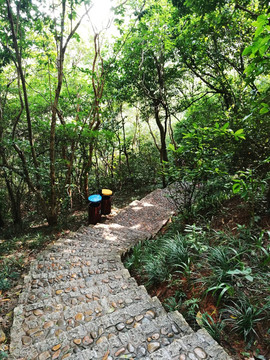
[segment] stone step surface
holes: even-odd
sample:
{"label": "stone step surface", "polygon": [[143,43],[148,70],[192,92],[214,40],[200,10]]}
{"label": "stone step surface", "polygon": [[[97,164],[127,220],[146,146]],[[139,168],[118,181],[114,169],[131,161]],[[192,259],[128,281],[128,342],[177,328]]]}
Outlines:
{"label": "stone step surface", "polygon": [[160,349],[153,354],[148,357],[149,360],[158,360],[162,359],[175,360],[200,360],[204,359],[223,360],[231,360],[231,358],[217,342],[208,334],[206,330],[202,329],[194,333],[173,342],[168,347]]}
{"label": "stone step surface", "polygon": [[82,325],[95,322],[99,318],[115,313],[120,317],[122,313],[128,312],[134,308],[130,305],[139,304],[143,309],[143,304],[148,303],[151,299],[143,287],[138,287],[136,289],[124,292],[120,298],[118,294],[100,298],[90,299],[87,298],[88,302],[83,302],[76,305],[66,306],[61,303],[54,303],[53,305],[48,302],[45,306],[37,306],[29,305],[23,308],[22,309],[20,325],[18,324],[20,331],[20,338],[22,338],[22,346],[28,346],[37,342],[48,338],[63,331],[71,330]]}
{"label": "stone step surface", "polygon": [[173,204],[167,197],[168,190],[156,190],[141,200],[134,202],[124,209],[109,222],[81,228],[75,233],[71,233],[48,246],[31,265],[29,273],[25,278],[25,286],[19,300],[19,305],[14,311],[14,320],[11,332],[10,360],[56,360],[73,359],[80,360],[147,359],[199,360],[206,359],[229,360],[228,354],[203,330],[194,333],[182,316],[177,312],[167,314],[158,299],[150,297],[143,286],[139,286],[122,264],[121,256],[137,243],[155,235],[171,216],[175,210]]}
{"label": "stone step surface", "polygon": [[[95,320],[84,321],[85,314],[81,313],[75,314],[75,318],[70,319],[79,323],[76,327],[66,326],[65,321],[61,320],[56,328],[56,332],[49,332],[47,328],[37,332],[33,327],[33,332],[27,334],[26,336],[21,333],[17,334],[16,345],[13,354],[18,355],[27,359],[35,359],[38,354],[50,353],[51,358],[54,354],[54,346],[59,344],[71,354],[76,353],[91,345],[91,347],[96,346],[113,337],[118,337],[120,333],[124,333],[134,326],[138,326],[148,318],[164,315],[165,311],[157,299],[151,299],[149,296],[149,300],[145,300],[140,302],[131,304],[125,308],[121,308],[114,312],[104,315],[96,316]],[[85,316],[91,317],[92,313]],[[48,335],[44,340],[45,333]],[[62,357],[66,354],[62,352]],[[12,335],[15,339],[16,334]]]}
{"label": "stone step surface", "polygon": [[192,333],[191,329],[182,317],[177,313],[166,314],[155,317],[155,314],[150,311],[147,317],[146,315],[141,323],[127,331],[119,333],[118,336],[113,336],[108,339],[104,339],[101,343],[97,344],[93,349],[89,348],[80,352],[78,349],[77,353],[72,355],[71,359],[104,359],[106,356],[111,359],[126,358],[130,358],[135,359],[144,358],[158,350],[165,348],[174,342],[174,341]]}

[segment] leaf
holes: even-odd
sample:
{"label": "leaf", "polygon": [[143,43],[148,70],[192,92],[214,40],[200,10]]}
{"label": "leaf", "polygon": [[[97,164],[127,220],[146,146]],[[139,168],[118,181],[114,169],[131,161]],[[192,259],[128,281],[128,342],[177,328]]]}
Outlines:
{"label": "leaf", "polygon": [[249,46],[247,47],[243,50],[242,55],[244,56],[248,55],[252,53],[252,46]]}
{"label": "leaf", "polygon": [[233,193],[236,194],[240,192],[241,191],[241,187],[240,183],[237,183],[233,185]]}

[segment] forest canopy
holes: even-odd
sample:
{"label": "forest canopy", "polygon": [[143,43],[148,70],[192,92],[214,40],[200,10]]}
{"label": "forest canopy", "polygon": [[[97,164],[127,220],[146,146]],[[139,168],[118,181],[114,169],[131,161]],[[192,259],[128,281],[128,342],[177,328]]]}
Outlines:
{"label": "forest canopy", "polygon": [[0,223],[2,227],[11,223],[21,225],[29,215],[48,221],[49,225],[55,225],[59,217],[85,204],[90,193],[103,185],[114,190],[131,187],[163,186],[176,181],[185,194],[184,213],[211,206],[237,194],[250,204],[251,218],[262,208],[269,209],[270,200],[269,171],[269,66],[270,25],[268,1],[248,0],[231,1],[163,0],[129,0],[112,4],[117,35],[106,36],[108,28],[83,35],[79,30],[86,20],[91,23],[91,1],[73,0],[62,0],[58,2],[0,0]]}

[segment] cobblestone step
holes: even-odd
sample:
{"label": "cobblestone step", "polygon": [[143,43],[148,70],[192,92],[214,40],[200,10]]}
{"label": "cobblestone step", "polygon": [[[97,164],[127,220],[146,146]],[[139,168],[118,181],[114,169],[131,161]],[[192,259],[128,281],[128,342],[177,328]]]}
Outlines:
{"label": "cobblestone step", "polygon": [[59,296],[68,295],[71,299],[82,295],[83,296],[97,287],[104,286],[105,291],[111,292],[125,290],[133,286],[136,284],[135,280],[131,280],[128,270],[124,269],[113,272],[97,275],[90,275],[85,278],[68,280],[66,282],[64,278],[44,280],[32,280],[31,276],[26,276],[25,279],[24,290],[19,299],[19,304],[35,303]]}
{"label": "cobblestone step", "polygon": [[73,306],[66,306],[60,303],[53,306],[48,304],[40,307],[29,305],[23,308],[20,317],[21,321],[17,320],[17,326],[20,330],[20,336],[23,340],[22,347],[29,346],[30,342],[33,344],[46,339],[55,335],[57,336],[64,331],[68,331],[88,323],[92,323],[109,314],[118,312],[118,314],[129,310],[131,305],[133,304],[152,301],[144,287],[137,287],[136,289],[124,292],[124,294],[111,295],[97,299],[98,300],[89,299],[89,303],[83,303]]}
{"label": "cobblestone step", "polygon": [[[158,300],[149,298],[149,300],[145,300],[137,303],[134,303],[127,307],[122,309],[118,309],[117,311],[98,318],[69,330],[65,329],[61,329],[62,324],[60,324],[58,333],[50,334],[46,340],[42,339],[43,334],[37,333],[33,334],[35,341],[33,345],[33,339],[29,335],[24,338],[23,331],[18,329],[16,333],[12,333],[11,353],[15,359],[17,358],[31,360],[36,358],[41,359],[52,359],[56,358],[55,351],[61,350],[58,358],[62,360],[67,353],[73,354],[82,351],[88,347],[92,348],[103,344],[111,339],[130,331],[130,329],[139,327],[141,324],[145,325],[146,323],[151,322],[152,318],[160,316],[166,316],[166,313]],[[22,305],[16,309],[15,317],[18,318],[23,310]],[[59,349],[55,350],[57,345],[61,345]]]}
{"label": "cobblestone step", "polygon": [[220,360],[231,360],[231,358],[219,344],[208,334],[206,330],[202,329],[195,333],[182,338],[173,342],[168,347],[157,350],[157,351],[149,356],[147,360],[157,360],[161,359],[172,360],[201,360],[205,359]]}
{"label": "cobblestone step", "polygon": [[31,293],[35,293],[40,292],[40,288],[45,293],[53,296],[65,291],[66,288],[70,288],[76,284],[79,286],[89,287],[103,283],[108,283],[115,280],[120,280],[129,276],[129,274],[122,264],[119,264],[119,268],[114,271],[108,271],[104,273],[96,273],[89,269],[85,268],[86,272],[77,272],[61,271],[54,273],[44,274],[40,274],[40,278],[31,279],[30,290]]}
{"label": "cobblestone step", "polygon": [[63,258],[62,254],[47,253],[42,256],[41,259],[36,260],[31,263],[30,270],[31,274],[41,273],[60,270],[66,269],[70,269],[76,267],[86,266],[89,267],[94,266],[98,266],[110,263],[110,264],[121,263],[121,259],[120,255],[116,255],[108,256],[102,258],[98,257],[95,257],[90,253],[85,254],[85,256],[76,256],[65,258]]}
{"label": "cobblestone step", "polygon": [[34,269],[30,271],[30,275],[33,280],[40,280],[38,281],[53,279],[63,279],[63,281],[74,279],[86,278],[87,276],[96,274],[97,275],[113,272],[121,270],[125,268],[123,264],[120,261],[116,262],[103,262],[100,264],[95,264],[91,266],[91,261],[87,261],[89,265],[85,264],[81,265],[77,263],[58,263],[52,262],[50,265],[39,267],[38,271]]}
{"label": "cobblestone step", "polygon": [[72,355],[70,359],[75,360],[81,359],[83,360],[90,359],[94,360],[109,359],[119,359],[123,358],[136,359],[144,358],[161,348],[165,348],[171,344],[177,339],[180,339],[193,332],[182,316],[177,312],[161,315],[157,317],[149,311],[149,315],[142,320],[141,323],[125,332],[121,332],[116,336],[112,336],[110,339],[104,338],[101,344],[96,344],[93,348],[89,348],[79,352],[82,349],[77,349],[77,353]]}

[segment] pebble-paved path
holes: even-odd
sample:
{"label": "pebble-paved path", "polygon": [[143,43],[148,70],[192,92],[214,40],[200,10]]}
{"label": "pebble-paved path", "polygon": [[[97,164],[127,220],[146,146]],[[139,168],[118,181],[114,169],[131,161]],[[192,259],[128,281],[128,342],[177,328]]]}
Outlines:
{"label": "pebble-paved path", "polygon": [[91,360],[134,359],[199,360],[204,359],[229,360],[230,358],[220,346],[202,329],[195,333],[178,312],[166,313],[158,299],[150,297],[143,286],[139,286],[122,264],[120,256],[137,242],[155,235],[168,220],[173,212],[174,208],[166,196],[166,190],[156,190],[140,201],[135,201],[113,218],[111,222],[83,228],[71,237],[60,239],[46,249],[32,265],[29,273],[25,280],[25,287],[19,301],[19,305],[14,311],[14,321],[11,334],[10,359],[30,360],[65,359]]}

